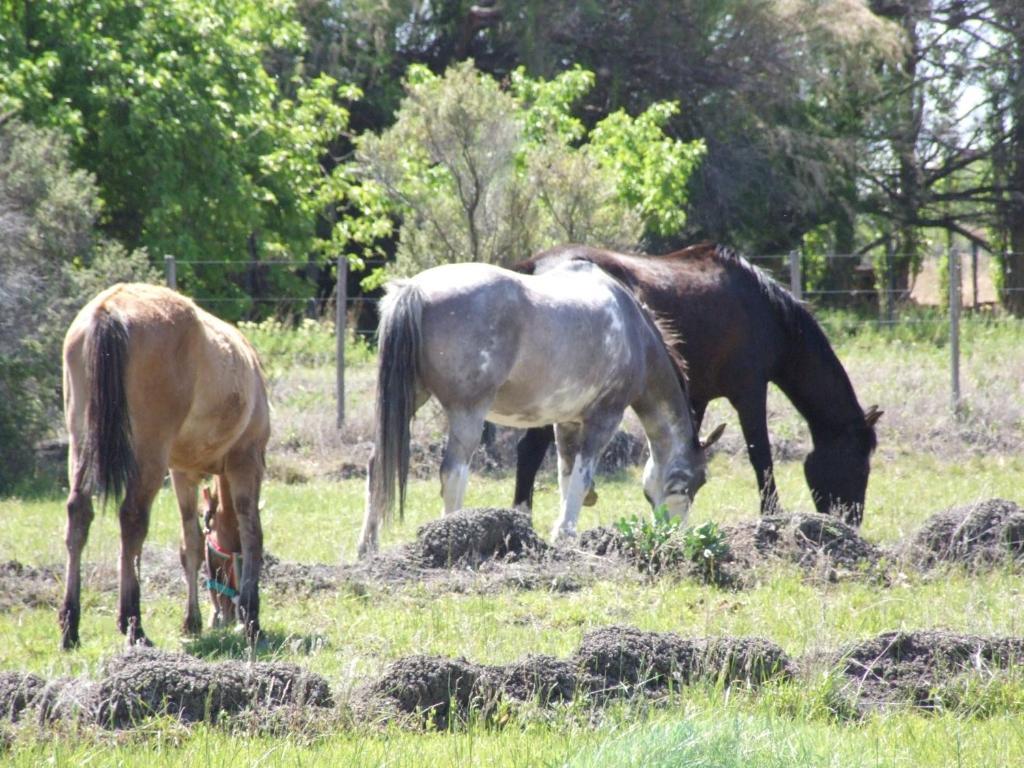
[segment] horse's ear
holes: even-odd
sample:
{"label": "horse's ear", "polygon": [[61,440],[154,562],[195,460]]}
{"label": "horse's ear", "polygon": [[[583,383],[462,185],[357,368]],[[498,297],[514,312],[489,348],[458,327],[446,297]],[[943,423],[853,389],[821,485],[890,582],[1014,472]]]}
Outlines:
{"label": "horse's ear", "polygon": [[884,413],[877,405],[871,405],[864,413],[865,421],[868,427],[873,427]]}
{"label": "horse's ear", "polygon": [[702,449],[706,450],[719,440],[726,428],[726,423],[722,423],[717,426],[701,444]]}

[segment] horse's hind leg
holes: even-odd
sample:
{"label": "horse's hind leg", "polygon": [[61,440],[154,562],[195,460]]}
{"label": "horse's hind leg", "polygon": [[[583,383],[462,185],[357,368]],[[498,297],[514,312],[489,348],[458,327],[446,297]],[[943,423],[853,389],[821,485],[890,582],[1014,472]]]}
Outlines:
{"label": "horse's hind leg", "polygon": [[171,477],[181,516],[182,534],[180,554],[188,595],[184,629],[187,634],[197,635],[201,633],[202,625],[198,583],[198,575],[203,559],[203,538],[197,514],[198,504],[197,493],[199,478],[192,474],[172,470]]}
{"label": "horse's hind leg", "polygon": [[67,557],[64,600],[59,615],[62,638],[62,646],[66,651],[80,645],[79,632],[81,583],[81,555],[87,540],[94,513],[81,456],[81,442],[72,434],[70,442],[69,459],[70,492],[67,501],[67,524],[65,541],[67,550]]}
{"label": "horse's hind leg", "polygon": [[444,515],[461,509],[468,480],[470,459],[480,440],[487,408],[478,408],[471,410],[451,410],[447,412],[449,424],[448,437],[440,469]]}
{"label": "horse's hind leg", "polygon": [[120,577],[120,594],[118,620],[119,631],[127,636],[128,645],[144,644],[151,645],[142,628],[140,604],[140,573],[142,546],[147,534],[152,503],[160,487],[167,465],[165,460],[139,461],[139,473],[137,479],[129,483],[119,514],[121,534]]}
{"label": "horse's hind leg", "polygon": [[534,487],[537,474],[549,447],[554,440],[554,429],[551,425],[543,427],[529,428],[517,444],[517,469],[515,490],[513,504],[517,507],[524,504],[527,509],[532,509]]}
{"label": "horse's hind leg", "polygon": [[226,460],[224,473],[240,532],[242,555],[242,572],[239,576],[239,617],[244,627],[248,640],[252,643],[256,642],[260,634],[259,611],[259,578],[263,557],[263,535],[259,512],[259,503],[262,474],[262,461],[259,451],[255,447],[229,454]]}

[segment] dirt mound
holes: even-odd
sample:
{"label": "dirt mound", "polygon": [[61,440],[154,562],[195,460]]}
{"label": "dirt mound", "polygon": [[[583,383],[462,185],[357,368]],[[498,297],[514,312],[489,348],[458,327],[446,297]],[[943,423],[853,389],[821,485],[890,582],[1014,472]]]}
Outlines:
{"label": "dirt mound", "polygon": [[574,658],[578,666],[596,676],[606,690],[619,689],[628,692],[638,688],[656,692],[702,679],[719,680],[727,684],[740,681],[750,684],[758,684],[777,676],[787,677],[793,675],[793,664],[778,645],[759,638],[734,638],[688,639],[671,632],[649,632],[630,627],[612,626],[586,633]]}
{"label": "dirt mound", "polygon": [[862,538],[854,528],[833,517],[814,513],[798,513],[784,516],[768,516],[730,526],[724,526],[722,530],[729,548],[723,564],[738,580],[743,581],[743,571],[760,565],[771,559],[780,559],[795,563],[805,569],[836,579],[840,572],[858,572],[877,563],[881,556],[880,550]]}
{"label": "dirt mound", "polygon": [[282,561],[270,553],[265,553],[260,576],[261,588],[268,588],[287,594],[299,594],[307,596],[321,592],[338,589],[339,567],[330,565],[314,563],[299,563]]}
{"label": "dirt mound", "polygon": [[551,547],[532,528],[529,513],[511,509],[485,508],[464,510],[427,523],[418,530],[416,541],[390,549],[341,567],[338,572],[339,584],[361,594],[380,587],[395,588],[414,582],[437,592],[490,592],[506,589],[543,589],[560,592],[576,591],[584,584],[597,579],[636,579],[639,575],[623,560],[601,557],[570,547]]}
{"label": "dirt mound", "polygon": [[14,560],[0,563],[0,612],[5,612],[20,607],[55,607],[59,604],[61,572],[55,567],[39,567],[26,565]]}
{"label": "dirt mound", "polygon": [[618,555],[623,553],[624,547],[624,538],[620,532],[611,526],[598,526],[582,531],[578,536],[578,547],[582,550],[600,556]]}
{"label": "dirt mound", "polygon": [[588,691],[593,687],[594,679],[580,671],[572,661],[545,655],[531,655],[509,665],[489,668],[484,676],[492,690],[490,698],[504,698],[522,702],[537,701],[542,704],[570,701],[578,695]]}
{"label": "dirt mound", "polygon": [[417,724],[430,723],[439,730],[445,730],[453,721],[464,720],[468,717],[482,668],[463,660],[432,656],[416,655],[397,660],[389,665],[379,679],[367,686],[360,696],[367,702],[361,709],[373,719],[390,719],[395,716],[410,718]]}
{"label": "dirt mound", "polygon": [[285,705],[332,706],[330,689],[324,679],[293,664],[270,662],[247,663],[236,661],[208,663],[183,654],[172,654],[149,649],[136,649],[107,663],[107,675],[100,683],[101,708],[99,714],[99,722],[120,727],[155,714],[172,714],[187,722],[216,721],[220,715],[236,713],[249,708],[272,708]]}
{"label": "dirt mound", "polygon": [[487,559],[501,558],[512,559],[525,554],[545,552],[549,547],[534,531],[530,514],[512,509],[485,508],[481,509],[465,509],[427,523],[419,528],[416,535],[416,548],[424,564],[430,567],[446,567],[456,564],[475,566]]}
{"label": "dirt mound", "polygon": [[842,649],[833,661],[849,682],[843,693],[862,710],[893,703],[908,703],[932,709],[942,703],[935,694],[952,679],[965,675],[977,674],[990,675],[993,671],[1024,662],[1024,638],[988,638],[934,630],[915,632],[889,632]]}
{"label": "dirt mound", "polygon": [[597,470],[598,474],[613,474],[630,467],[640,465],[647,455],[647,441],[625,430],[618,430],[608,444],[598,460]]}
{"label": "dirt mound", "polygon": [[17,720],[24,710],[35,704],[46,685],[46,681],[35,674],[12,671],[0,672],[0,718],[12,720]]}
{"label": "dirt mound", "polygon": [[162,652],[154,649],[133,649],[106,662],[103,679],[97,682],[81,678],[63,679],[47,682],[36,676],[5,672],[0,678],[0,713],[14,720],[30,708],[37,709],[41,720],[73,719],[118,728],[128,727],[152,715],[173,715],[185,722],[216,721],[221,717],[252,709],[265,710],[287,706],[328,707],[333,705],[331,693],[324,679],[295,665],[282,663],[205,662],[186,655]]}
{"label": "dirt mound", "polygon": [[495,666],[476,665],[462,659],[418,655],[404,658],[389,665],[379,679],[363,688],[356,696],[356,708],[362,718],[377,722],[396,720],[414,725],[429,725],[443,730],[454,722],[463,722],[473,713],[486,717],[494,712],[499,702],[551,704],[570,701],[582,696],[597,704],[613,695],[631,695],[638,692],[658,694],[700,679],[755,685],[775,677],[793,675],[793,664],[778,646],[758,638],[685,639],[672,633],[645,632],[631,627],[607,627],[586,634],[576,654],[566,660],[544,655],[529,656],[512,664]]}
{"label": "dirt mound", "polygon": [[946,562],[962,563],[972,569],[1006,562],[1024,560],[1024,509],[1012,502],[1000,499],[992,499],[974,504],[950,508],[934,515],[911,538],[901,553],[920,567],[927,568]]}

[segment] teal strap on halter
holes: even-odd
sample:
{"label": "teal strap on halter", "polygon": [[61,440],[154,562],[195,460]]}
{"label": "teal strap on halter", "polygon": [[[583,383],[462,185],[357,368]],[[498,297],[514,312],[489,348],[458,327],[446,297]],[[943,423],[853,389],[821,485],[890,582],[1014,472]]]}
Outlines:
{"label": "teal strap on halter", "polygon": [[212,579],[205,579],[204,584],[205,588],[219,593],[233,600],[239,596],[239,592],[231,587],[216,580]]}

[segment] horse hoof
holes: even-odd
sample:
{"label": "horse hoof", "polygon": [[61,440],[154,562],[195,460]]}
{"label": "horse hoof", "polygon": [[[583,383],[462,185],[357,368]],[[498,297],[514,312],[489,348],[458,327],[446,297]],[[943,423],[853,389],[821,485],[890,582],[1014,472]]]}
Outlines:
{"label": "horse hoof", "polygon": [[552,533],[552,540],[556,545],[571,544],[575,542],[577,537],[577,533],[575,529],[568,529],[556,528]]}
{"label": "horse hoof", "polygon": [[80,641],[78,637],[64,636],[62,639],[62,651],[68,651],[77,650],[80,646]]}
{"label": "horse hoof", "polygon": [[597,504],[598,499],[598,495],[592,486],[588,491],[582,502],[583,506],[591,507]]}

